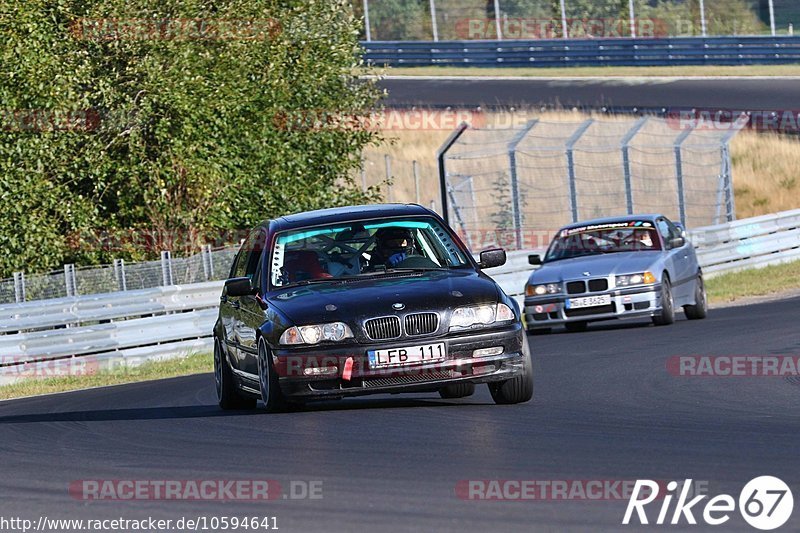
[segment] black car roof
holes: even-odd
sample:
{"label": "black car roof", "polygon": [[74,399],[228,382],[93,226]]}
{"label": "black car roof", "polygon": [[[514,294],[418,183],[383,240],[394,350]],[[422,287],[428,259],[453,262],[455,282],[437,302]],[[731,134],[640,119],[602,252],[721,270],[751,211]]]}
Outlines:
{"label": "black car roof", "polygon": [[285,216],[263,223],[276,231],[290,230],[315,225],[333,224],[347,221],[404,216],[435,215],[431,210],[416,204],[374,204],[342,207],[310,211]]}
{"label": "black car roof", "polygon": [[594,219],[576,222],[562,227],[561,229],[569,229],[592,225],[622,222],[642,221],[653,222],[658,218],[664,216],[660,214],[636,214],[632,215],[627,215],[615,217],[610,217]]}

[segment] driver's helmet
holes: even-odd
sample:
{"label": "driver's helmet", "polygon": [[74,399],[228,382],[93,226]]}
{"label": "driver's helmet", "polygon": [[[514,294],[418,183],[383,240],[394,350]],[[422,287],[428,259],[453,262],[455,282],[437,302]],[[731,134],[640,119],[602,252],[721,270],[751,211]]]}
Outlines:
{"label": "driver's helmet", "polygon": [[382,255],[387,258],[396,254],[412,254],[414,249],[414,238],[412,230],[407,228],[395,227],[379,228],[375,234],[376,242],[376,250]]}

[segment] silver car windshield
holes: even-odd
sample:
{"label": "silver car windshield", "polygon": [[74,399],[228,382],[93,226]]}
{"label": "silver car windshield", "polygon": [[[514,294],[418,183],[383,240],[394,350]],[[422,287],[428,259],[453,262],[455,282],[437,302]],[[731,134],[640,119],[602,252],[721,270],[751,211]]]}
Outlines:
{"label": "silver car windshield", "polygon": [[561,230],[550,246],[544,260],[546,262],[578,257],[619,252],[650,251],[661,250],[661,243],[657,232],[653,227],[629,226],[621,227],[604,227],[598,228],[591,226]]}
{"label": "silver car windshield", "polygon": [[270,254],[270,282],[273,287],[283,287],[300,283],[325,282],[362,277],[379,276],[388,272],[461,268],[471,265],[466,251],[459,246],[440,223],[432,217],[410,217],[387,219],[354,221],[325,226],[317,226],[278,233]]}

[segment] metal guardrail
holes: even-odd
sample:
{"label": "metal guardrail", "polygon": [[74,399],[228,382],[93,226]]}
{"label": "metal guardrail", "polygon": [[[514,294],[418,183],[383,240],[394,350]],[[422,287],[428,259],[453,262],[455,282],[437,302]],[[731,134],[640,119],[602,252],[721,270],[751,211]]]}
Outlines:
{"label": "metal guardrail", "polygon": [[468,41],[380,41],[362,42],[366,61],[375,65],[402,66],[472,66],[497,67],[632,66],[724,65],[785,64],[800,62],[800,37],[790,36],[780,37],[742,36],[738,37],[676,38],[620,38],[536,40]]}
{"label": "metal guardrail", "polygon": [[[172,357],[199,351],[211,351],[211,334],[222,283],[217,281],[86,296],[80,296],[0,306],[0,385],[33,376],[60,375],[101,370],[116,365],[134,366],[146,360]],[[695,229],[689,233],[707,277],[742,269],[800,260],[800,209]],[[526,257],[541,250],[510,251],[506,265],[487,271],[509,295],[521,303],[526,281],[532,270]]]}

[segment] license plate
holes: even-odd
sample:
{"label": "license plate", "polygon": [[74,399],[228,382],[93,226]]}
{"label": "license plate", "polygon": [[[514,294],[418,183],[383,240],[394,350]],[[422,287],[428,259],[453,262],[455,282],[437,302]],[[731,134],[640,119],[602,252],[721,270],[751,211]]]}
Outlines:
{"label": "license plate", "polygon": [[438,343],[436,344],[431,344],[376,350],[370,350],[367,352],[369,363],[371,368],[378,368],[434,362],[445,359],[446,355],[446,349],[444,343]]}
{"label": "license plate", "polygon": [[611,303],[611,295],[601,295],[595,296],[568,299],[566,302],[566,309],[574,309],[610,305]]}

